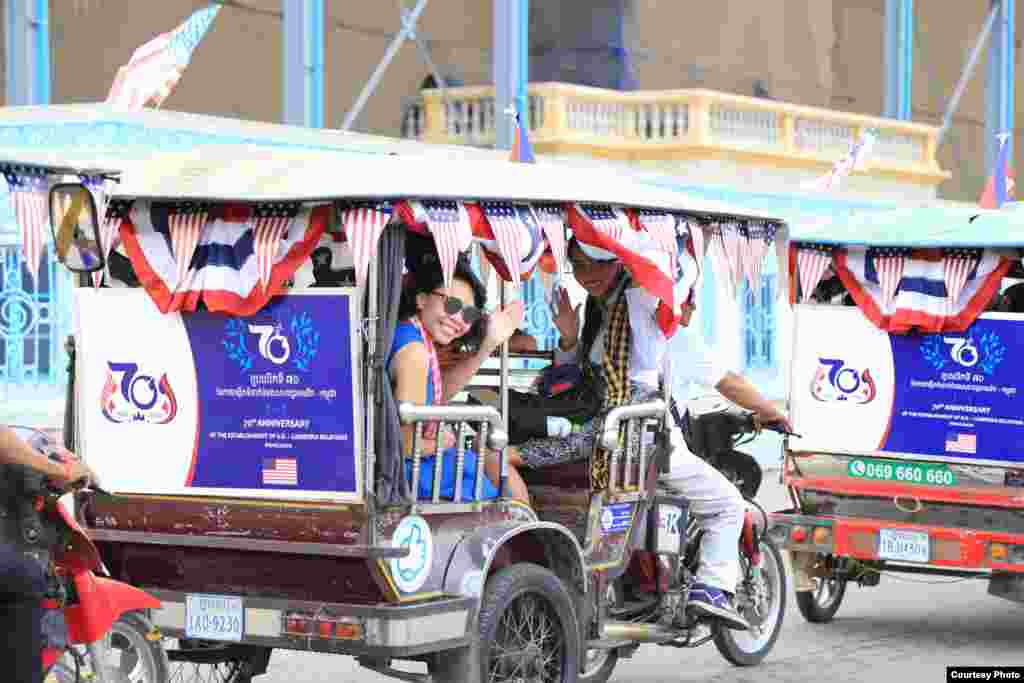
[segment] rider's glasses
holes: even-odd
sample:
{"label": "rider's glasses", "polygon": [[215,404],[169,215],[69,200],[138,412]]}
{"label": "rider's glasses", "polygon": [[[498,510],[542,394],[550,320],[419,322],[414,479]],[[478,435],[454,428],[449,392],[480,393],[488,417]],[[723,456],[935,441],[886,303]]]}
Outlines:
{"label": "rider's glasses", "polygon": [[430,293],[444,298],[444,308],[446,315],[453,316],[460,314],[464,322],[468,325],[472,325],[479,320],[482,316],[481,310],[474,306],[467,306],[458,297],[449,296],[440,292],[432,292]]}

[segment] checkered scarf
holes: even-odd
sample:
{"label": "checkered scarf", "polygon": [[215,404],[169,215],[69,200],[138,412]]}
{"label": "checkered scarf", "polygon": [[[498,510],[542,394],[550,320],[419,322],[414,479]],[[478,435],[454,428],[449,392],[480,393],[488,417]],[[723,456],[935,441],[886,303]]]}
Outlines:
{"label": "checkered scarf", "polygon": [[614,286],[611,302],[606,309],[595,299],[588,300],[587,322],[585,326],[579,356],[580,366],[586,380],[596,384],[594,370],[589,361],[590,352],[600,328],[599,318],[607,318],[604,354],[601,364],[604,377],[604,411],[627,403],[629,398],[629,377],[631,342],[631,332],[627,298],[624,293],[632,284],[630,278],[625,274]]}

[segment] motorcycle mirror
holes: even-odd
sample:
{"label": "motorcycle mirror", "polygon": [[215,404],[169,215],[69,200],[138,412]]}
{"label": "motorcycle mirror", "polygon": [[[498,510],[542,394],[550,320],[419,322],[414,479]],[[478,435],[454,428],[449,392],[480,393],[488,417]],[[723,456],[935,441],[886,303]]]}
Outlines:
{"label": "motorcycle mirror", "polygon": [[92,194],[89,189],[80,183],[63,183],[55,185],[50,191],[49,198],[50,223],[58,260],[71,271],[77,273],[89,273],[101,270],[104,266],[104,259],[99,234],[97,210]]}

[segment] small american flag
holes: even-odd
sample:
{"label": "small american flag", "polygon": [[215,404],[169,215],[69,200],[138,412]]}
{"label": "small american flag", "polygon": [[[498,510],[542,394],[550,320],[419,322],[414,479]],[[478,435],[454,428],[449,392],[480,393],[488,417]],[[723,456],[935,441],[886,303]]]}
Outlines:
{"label": "small american flag", "polygon": [[753,298],[756,302],[759,297],[761,280],[762,264],[765,255],[768,251],[770,243],[774,240],[775,227],[770,223],[752,222],[743,228],[741,245],[742,249],[744,269]]}
{"label": "small american flag", "polygon": [[181,291],[185,289],[186,280],[189,274],[191,261],[198,245],[201,233],[206,224],[208,216],[206,207],[187,204],[179,207],[168,218],[168,226],[170,234],[173,254],[175,258],[177,275],[175,291]]}
{"label": "small american flag", "polygon": [[736,290],[734,278],[731,276],[732,270],[726,250],[722,232],[724,229],[721,224],[713,224],[710,229],[710,241],[708,245],[712,257],[716,265],[717,272],[723,274],[722,283],[729,298],[735,298]]}
{"label": "small american flag", "polygon": [[107,99],[107,103],[128,111],[141,111],[151,100],[158,108],[174,88],[188,64],[196,47],[206,34],[220,10],[220,4],[212,4],[208,7],[197,11],[174,30],[157,36],[137,49],[132,55],[127,65],[119,69]]}
{"label": "small american flag", "polygon": [[638,223],[649,233],[660,248],[670,255],[671,263],[675,263],[677,257],[676,226],[677,220],[674,215],[652,210],[641,209],[636,212]]}
{"label": "small american flag", "polygon": [[565,224],[566,218],[564,209],[560,207],[551,205],[538,205],[533,207],[536,218],[546,236],[558,269],[559,275],[564,270],[566,258]]}
{"label": "small american flag", "polygon": [[390,208],[386,206],[373,205],[352,206],[342,213],[341,222],[347,240],[352,251],[357,283],[360,288],[364,285],[367,277],[369,264],[373,257],[377,247],[381,233],[390,219]]}
{"label": "small american flag", "polygon": [[451,200],[422,201],[422,206],[425,212],[427,225],[433,237],[443,271],[446,287],[451,284],[459,253],[469,248],[473,238],[468,216],[464,206],[459,202]]}
{"label": "small american flag", "polygon": [[882,294],[882,302],[885,307],[889,307],[892,303],[902,278],[906,258],[910,255],[908,249],[882,247],[869,250],[869,257],[873,262]]}
{"label": "small american flag", "polygon": [[811,189],[819,191],[829,191],[837,188],[843,179],[849,175],[852,171],[862,168],[867,157],[876,139],[876,133],[865,129],[857,140],[853,142],[847,154],[835,163],[829,171],[809,185],[806,189]]}
{"label": "small american flag", "polygon": [[47,201],[48,197],[48,186],[46,176],[39,174],[23,175],[8,173],[6,178],[14,206],[16,219],[21,233],[23,254],[26,267],[32,276],[36,277],[46,236],[46,227],[49,222]]}
{"label": "small american flag", "polygon": [[297,486],[298,482],[297,473],[297,461],[293,458],[264,458],[262,466],[262,483],[265,485],[282,485]]}
{"label": "small american flag", "polygon": [[281,241],[287,233],[289,225],[297,212],[297,207],[292,204],[268,204],[259,206],[255,209],[252,223],[254,246],[259,282],[264,289],[269,285],[273,268],[277,260]]}
{"label": "small american flag", "polygon": [[977,437],[973,434],[955,433],[948,433],[946,437],[945,448],[947,452],[951,452],[975,454],[976,452]]}
{"label": "small american flag", "polygon": [[493,232],[498,245],[499,253],[509,273],[513,290],[517,292],[519,282],[521,254],[521,243],[525,227],[519,217],[516,207],[510,204],[494,202],[482,202],[481,207]]}
{"label": "small american flag", "polygon": [[810,298],[832,260],[832,247],[826,245],[800,244],[797,250],[797,264],[800,281],[800,285],[802,296],[802,301],[806,303]]}
{"label": "small american flag", "polygon": [[618,244],[623,244],[624,232],[627,228],[628,220],[621,212],[608,205],[591,205],[579,205],[580,213],[593,224],[596,229],[610,238]]}
{"label": "small american flag", "polygon": [[946,302],[949,309],[953,308],[959,300],[965,284],[971,276],[981,258],[981,251],[976,249],[946,249],[943,254],[944,278],[947,296]]}
{"label": "small american flag", "polygon": [[720,240],[725,258],[725,263],[732,287],[731,291],[736,292],[740,283],[742,269],[741,240],[739,225],[734,222],[721,225],[717,236]]}

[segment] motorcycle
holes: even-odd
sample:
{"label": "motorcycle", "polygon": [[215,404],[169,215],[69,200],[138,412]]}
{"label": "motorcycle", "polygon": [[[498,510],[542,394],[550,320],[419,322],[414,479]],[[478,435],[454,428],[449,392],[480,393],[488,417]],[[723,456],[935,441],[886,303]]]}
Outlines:
{"label": "motorcycle", "polygon": [[[685,414],[676,417],[689,450],[723,473],[738,489],[749,504],[739,545],[740,581],[735,593],[736,608],[751,625],[748,631],[733,630],[714,620],[710,621],[693,617],[686,612],[686,598],[697,574],[703,531],[695,518],[684,513],[681,527],[684,531],[683,548],[677,567],[649,553],[636,553],[629,570],[607,587],[603,602],[609,619],[619,624],[633,622],[632,631],[644,631],[643,641],[681,648],[697,647],[712,641],[724,658],[738,666],[753,666],[761,662],[773,647],[782,629],[787,588],[784,563],[780,551],[766,534],[769,516],[755,500],[762,481],[762,468],[751,455],[735,449],[754,438],[762,429],[782,431],[774,425],[761,425],[754,414],[738,410],[720,400],[708,401],[691,401]],[[605,647],[587,649],[587,660],[578,679],[584,683],[603,683],[609,679],[620,657],[632,655],[640,642],[621,645],[621,640],[603,643]]]}
{"label": "motorcycle", "polygon": [[[109,578],[97,549],[61,500],[65,492],[53,487],[42,473],[19,465],[0,465],[0,538],[41,565],[47,578],[47,589],[43,601],[43,640],[42,658],[45,683],[78,683],[87,679],[99,683],[164,683],[167,679],[168,664],[158,634],[145,616],[145,610],[160,608],[161,603],[143,591]],[[63,458],[45,433],[24,427],[11,428],[36,451],[53,461],[62,462]],[[105,494],[99,488],[93,487],[94,494]]]}

